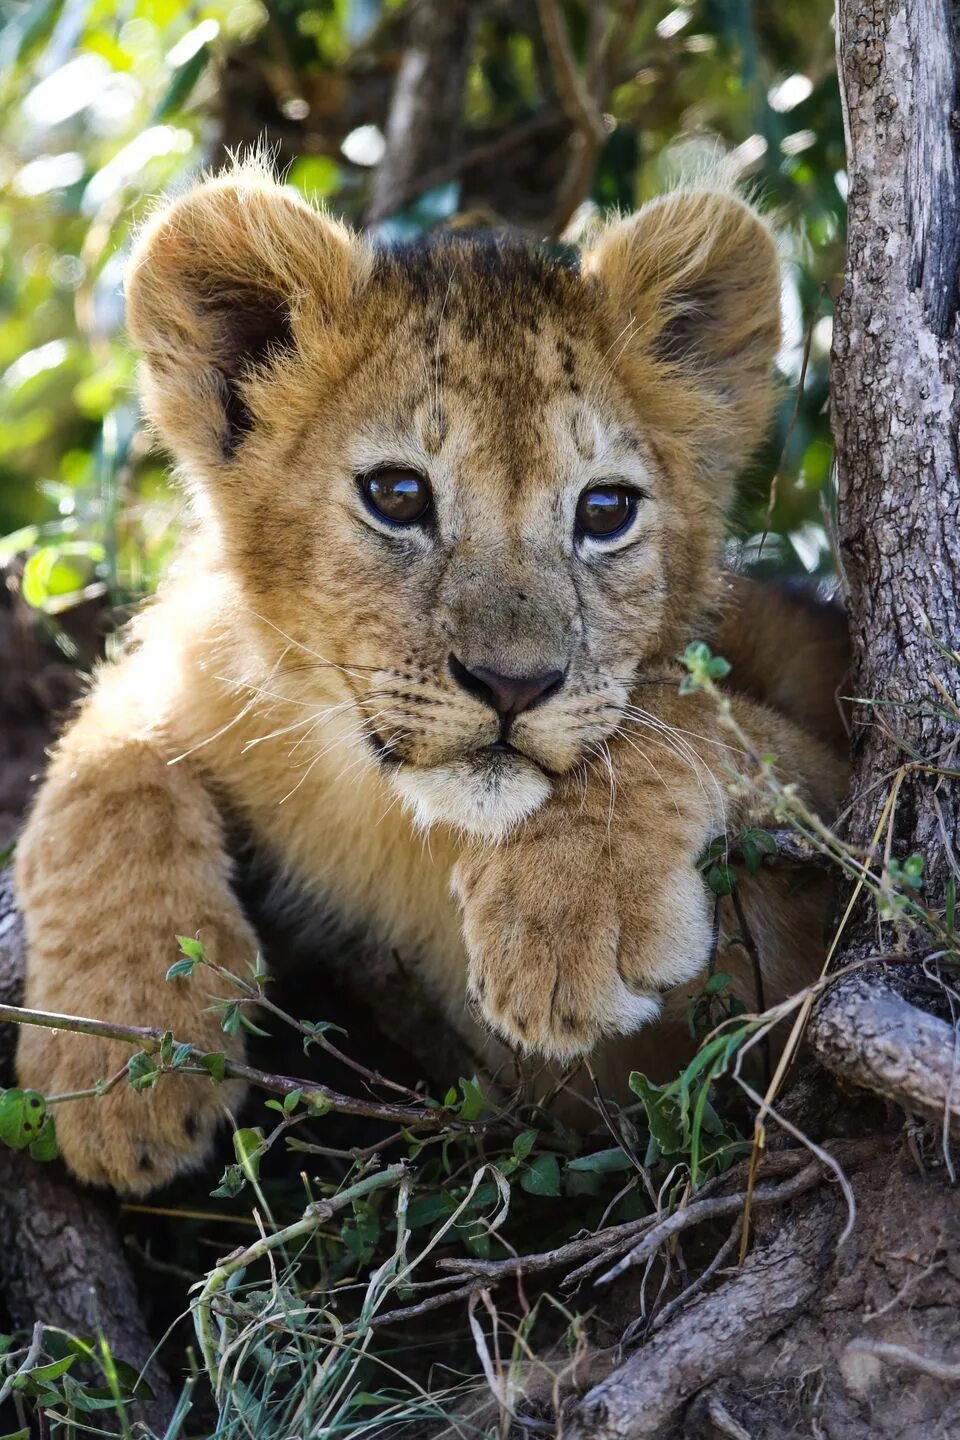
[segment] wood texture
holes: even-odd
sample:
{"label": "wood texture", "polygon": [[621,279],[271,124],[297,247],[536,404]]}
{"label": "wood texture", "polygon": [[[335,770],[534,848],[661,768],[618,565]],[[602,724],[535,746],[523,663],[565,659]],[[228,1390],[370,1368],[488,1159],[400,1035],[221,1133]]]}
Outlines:
{"label": "wood texture", "polygon": [[[855,657],[852,693],[870,702],[856,706],[854,744],[857,777],[849,830],[856,835],[872,834],[895,771],[912,757],[935,758],[956,768],[957,722],[924,701],[945,704],[931,677],[936,674],[955,700],[960,696],[960,670],[937,647],[960,648],[960,534],[958,278],[960,267],[960,168],[958,104],[960,61],[956,13],[947,0],[838,0],[838,53],[848,152],[849,216],[847,274],[834,319],[833,412],[839,483],[839,538]],[[925,853],[928,900],[941,896],[960,834],[960,783],[913,768],[903,776],[896,803],[895,838]]]}

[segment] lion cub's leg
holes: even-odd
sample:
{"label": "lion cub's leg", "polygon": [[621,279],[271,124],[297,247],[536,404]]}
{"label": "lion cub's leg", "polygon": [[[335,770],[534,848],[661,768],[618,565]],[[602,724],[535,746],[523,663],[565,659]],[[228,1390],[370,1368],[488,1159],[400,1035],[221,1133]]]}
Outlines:
{"label": "lion cub's leg", "polygon": [[[165,975],[178,953],[176,934],[200,935],[212,960],[244,974],[257,942],[229,887],[229,865],[217,809],[189,759],[167,764],[177,752],[166,736],[145,731],[135,738],[119,733],[113,686],[95,694],[61,743],[18,846],[15,879],[28,937],[27,1007],[171,1029],[177,1039],[239,1055],[240,1044],[222,1032],[215,1015],[204,1012],[212,994],[227,987],[203,972],[167,982]],[[203,1158],[226,1106],[238,1103],[242,1087],[233,1081],[218,1087],[201,1078],[164,1075],[153,1089],[138,1095],[125,1080],[103,1098],[63,1104],[55,1112],[64,1159],[80,1179],[142,1194]],[[21,1083],[49,1095],[84,1089],[116,1073],[132,1053],[129,1045],[71,1033],[23,1027],[17,1062]]]}

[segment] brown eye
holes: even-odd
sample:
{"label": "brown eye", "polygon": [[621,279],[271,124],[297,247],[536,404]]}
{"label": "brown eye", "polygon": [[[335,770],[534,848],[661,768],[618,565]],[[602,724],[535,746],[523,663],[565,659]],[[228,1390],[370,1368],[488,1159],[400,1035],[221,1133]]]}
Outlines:
{"label": "brown eye", "polygon": [[429,482],[415,471],[394,467],[388,467],[361,476],[359,481],[362,493],[369,507],[380,517],[395,525],[406,526],[422,522],[430,510],[432,498]]}
{"label": "brown eye", "polygon": [[638,493],[622,485],[597,485],[584,490],[579,497],[576,512],[576,527],[578,535],[602,539],[611,539],[623,532],[631,523],[637,511]]}

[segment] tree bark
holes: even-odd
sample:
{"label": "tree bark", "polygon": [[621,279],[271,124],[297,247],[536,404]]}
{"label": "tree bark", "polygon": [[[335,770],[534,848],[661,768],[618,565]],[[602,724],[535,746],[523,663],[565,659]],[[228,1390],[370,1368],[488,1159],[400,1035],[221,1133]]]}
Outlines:
{"label": "tree bark", "polygon": [[[849,833],[859,837],[872,836],[896,770],[914,757],[957,769],[958,718],[934,682],[936,675],[955,704],[960,693],[960,668],[938,648],[960,649],[960,467],[956,442],[960,410],[958,318],[960,263],[960,42],[955,8],[946,0],[838,0],[837,21],[839,76],[844,103],[849,189],[848,252],[845,283],[836,308],[832,389],[839,489],[839,534],[845,592],[854,645],[855,775]],[[899,785],[893,822],[895,839],[924,854],[927,901],[941,901],[960,837],[960,783],[920,767],[907,769]]]}

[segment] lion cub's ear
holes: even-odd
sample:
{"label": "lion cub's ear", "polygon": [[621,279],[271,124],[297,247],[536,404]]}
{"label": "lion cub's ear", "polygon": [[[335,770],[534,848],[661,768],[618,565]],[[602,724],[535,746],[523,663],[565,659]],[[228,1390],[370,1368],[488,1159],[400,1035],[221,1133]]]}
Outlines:
{"label": "lion cub's ear", "polygon": [[204,182],[154,215],[140,236],[126,276],[128,326],[147,363],[143,389],[147,410],[172,447],[183,457],[203,463],[230,461],[253,426],[250,381],[260,367],[297,350],[305,335],[334,331],[364,273],[365,250],[346,228],[320,214],[254,162]]}
{"label": "lion cub's ear", "polygon": [[780,342],[780,266],[772,233],[750,206],[729,191],[687,188],[658,198],[630,217],[614,222],[601,231],[583,266],[599,279],[606,295],[625,377],[647,409],[669,430],[684,428],[702,469],[714,482],[731,478],[761,440],[774,400],[773,362]]}

